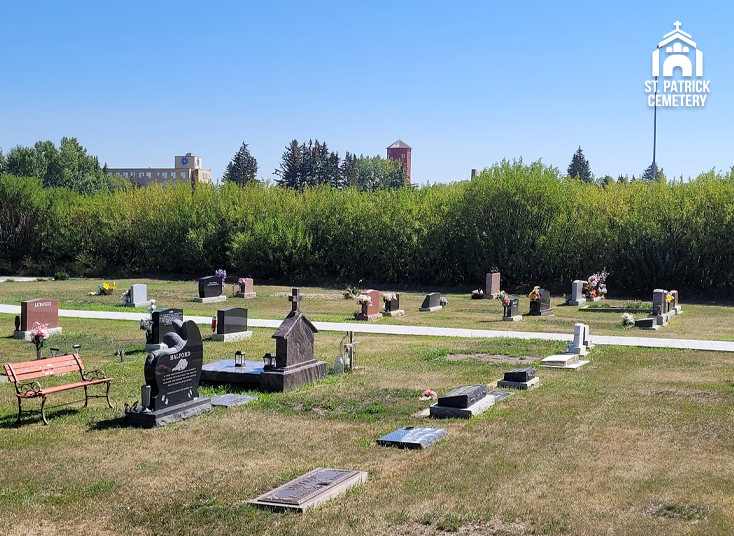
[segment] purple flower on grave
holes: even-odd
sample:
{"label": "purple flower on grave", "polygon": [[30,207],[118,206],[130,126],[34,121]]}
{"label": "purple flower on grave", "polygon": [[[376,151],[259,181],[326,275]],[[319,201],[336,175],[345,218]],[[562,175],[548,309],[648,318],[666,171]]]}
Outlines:
{"label": "purple flower on grave", "polygon": [[222,269],[218,269],[215,273],[215,276],[222,278],[224,280],[226,277],[226,270]]}

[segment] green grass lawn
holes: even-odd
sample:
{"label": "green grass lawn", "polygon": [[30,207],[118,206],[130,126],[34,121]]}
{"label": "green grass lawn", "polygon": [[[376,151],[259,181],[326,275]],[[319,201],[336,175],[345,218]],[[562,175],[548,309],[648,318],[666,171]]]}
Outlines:
{"label": "green grass lawn", "polygon": [[[86,369],[101,368],[116,378],[110,391],[115,410],[99,399],[47,411],[51,426],[43,426],[38,415],[28,416],[16,427],[17,407],[12,384],[0,384],[0,534],[280,535],[525,534],[725,535],[734,532],[734,355],[722,353],[596,346],[590,355],[591,363],[576,371],[538,369],[540,388],[513,396],[472,420],[431,421],[416,415],[428,405],[418,397],[428,387],[440,394],[460,385],[493,382],[518,364],[532,364],[564,348],[560,342],[359,335],[358,370],[289,393],[261,394],[255,403],[209,413],[152,431],[124,427],[123,407],[138,400],[143,379],[144,337],[136,322],[62,318],[63,333],[46,344],[65,350],[79,342]],[[378,322],[570,333],[574,321],[589,322],[592,334],[619,334],[731,340],[728,306],[682,303],[685,313],[657,332],[621,331],[616,314],[586,313],[553,304],[557,317],[525,319],[518,324],[498,322],[499,302],[449,294],[450,307],[437,313],[418,313],[421,293],[400,293],[408,317]],[[246,501],[318,466],[368,471],[368,483],[306,514],[281,514],[253,509]],[[206,305],[193,303],[195,283],[149,281],[149,294],[162,306],[183,307],[186,314],[213,314],[218,306],[248,306],[250,318],[283,318],[290,308],[286,298],[272,296],[286,287],[256,287],[258,298]],[[0,303],[15,303],[35,297],[60,298],[62,308],[115,307],[119,296],[87,296],[99,281],[0,283]],[[407,451],[375,445],[377,437],[406,425],[447,428],[449,438],[426,451]],[[236,350],[244,350],[251,360],[275,349],[271,329],[254,329],[253,338],[227,344],[204,340],[204,363],[232,357]],[[352,300],[305,299],[301,307],[312,320],[346,320],[357,307]],[[2,362],[24,361],[36,357],[32,344],[10,338],[14,316],[0,315],[5,334],[0,339]],[[332,365],[343,333],[321,332],[316,335],[315,356]],[[48,403],[71,402],[81,395],[72,391],[59,394]],[[226,387],[202,387],[203,396],[239,390]],[[303,288],[304,293],[337,294],[339,290]],[[118,347],[127,348],[124,363],[116,357]]]}

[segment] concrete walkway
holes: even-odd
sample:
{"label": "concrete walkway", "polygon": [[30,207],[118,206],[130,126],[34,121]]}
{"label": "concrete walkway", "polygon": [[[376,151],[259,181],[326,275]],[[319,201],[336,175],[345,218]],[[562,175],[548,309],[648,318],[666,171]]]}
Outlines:
{"label": "concrete walkway", "polygon": [[[531,340],[573,341],[573,334],[470,329],[415,326],[385,325],[361,323],[312,322],[319,331],[331,331],[379,334],[475,338],[509,338]],[[655,348],[670,348],[713,351],[734,352],[734,342],[684,339],[670,339],[627,336],[598,336],[591,335],[591,344]],[[105,311],[71,310],[59,309],[59,317],[93,318],[111,320],[123,320],[138,321],[149,317],[149,313]],[[281,320],[252,319],[248,318],[248,327],[269,328],[276,329],[281,324]],[[20,315],[20,306],[0,304],[0,313]],[[211,325],[211,316],[189,316],[183,318],[202,325]]]}

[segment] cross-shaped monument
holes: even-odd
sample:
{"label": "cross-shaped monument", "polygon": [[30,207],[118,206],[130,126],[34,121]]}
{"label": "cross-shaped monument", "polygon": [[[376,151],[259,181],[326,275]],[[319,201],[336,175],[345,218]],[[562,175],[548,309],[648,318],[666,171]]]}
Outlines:
{"label": "cross-shaped monument", "polygon": [[300,294],[300,289],[296,288],[292,288],[292,295],[287,298],[292,304],[292,312],[299,311],[299,303],[304,298]]}

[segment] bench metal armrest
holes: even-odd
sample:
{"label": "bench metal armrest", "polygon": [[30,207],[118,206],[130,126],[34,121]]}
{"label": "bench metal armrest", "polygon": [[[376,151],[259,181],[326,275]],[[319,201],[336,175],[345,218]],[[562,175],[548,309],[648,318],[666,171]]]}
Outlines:
{"label": "bench metal armrest", "polygon": [[16,392],[21,395],[26,396],[30,393],[34,393],[35,396],[39,396],[42,389],[42,387],[38,381],[32,381],[34,382],[22,383],[16,383]]}
{"label": "bench metal armrest", "polygon": [[106,374],[101,368],[96,370],[88,371],[86,373],[82,373],[82,377],[84,381],[90,381],[97,380],[106,379]]}

